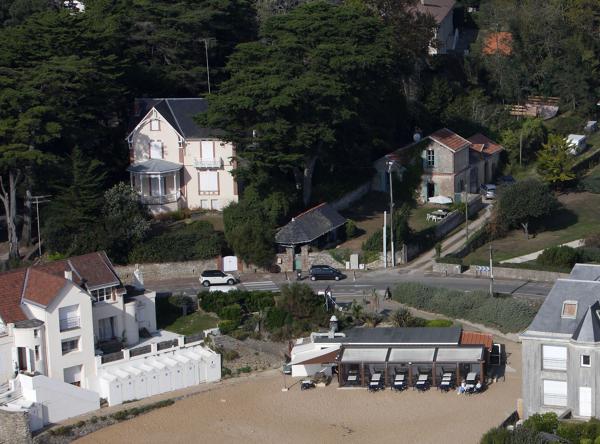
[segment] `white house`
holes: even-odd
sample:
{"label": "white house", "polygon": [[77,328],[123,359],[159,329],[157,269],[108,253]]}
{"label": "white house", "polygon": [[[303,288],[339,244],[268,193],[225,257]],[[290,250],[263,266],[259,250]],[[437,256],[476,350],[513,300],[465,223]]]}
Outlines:
{"label": "white house", "polygon": [[[63,260],[7,272],[0,274],[0,408],[28,410],[32,429],[99,408],[102,397],[111,405],[208,381],[220,379],[220,355],[203,347],[202,336],[186,337],[156,330],[155,292],[123,286],[105,253],[96,252]],[[132,374],[138,376],[138,391],[127,391]],[[160,384],[157,379],[156,368],[175,362],[161,374]],[[177,378],[186,368],[186,379]]]}
{"label": "white house", "polygon": [[193,118],[207,110],[207,101],[201,98],[164,98],[162,99],[136,99],[136,125],[127,137],[130,153],[130,165],[128,169],[131,179],[131,184],[137,191],[142,202],[154,213],[184,209],[197,209],[220,210],[228,204],[238,200],[237,183],[231,173],[235,166],[235,150],[232,144],[221,140],[219,131],[202,127]]}

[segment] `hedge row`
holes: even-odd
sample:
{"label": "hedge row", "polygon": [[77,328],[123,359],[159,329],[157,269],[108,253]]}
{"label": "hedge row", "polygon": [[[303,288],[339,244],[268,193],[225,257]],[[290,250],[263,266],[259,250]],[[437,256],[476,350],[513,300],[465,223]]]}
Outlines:
{"label": "hedge row", "polygon": [[399,302],[415,308],[469,321],[483,324],[498,329],[504,333],[522,331],[530,324],[537,312],[525,302],[508,297],[490,297],[486,292],[472,292],[468,293],[440,288],[430,287],[416,283],[403,283],[396,286],[393,292],[393,299]]}

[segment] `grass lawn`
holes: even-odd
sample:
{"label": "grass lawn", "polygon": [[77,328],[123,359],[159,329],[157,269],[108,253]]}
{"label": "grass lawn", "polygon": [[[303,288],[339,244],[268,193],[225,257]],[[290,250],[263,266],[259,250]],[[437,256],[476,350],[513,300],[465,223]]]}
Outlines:
{"label": "grass lawn", "polygon": [[409,219],[409,225],[412,230],[416,232],[421,231],[435,225],[437,223],[431,220],[427,221],[427,214],[438,209],[443,208],[447,208],[447,206],[431,205],[420,205],[412,210]]}
{"label": "grass lawn", "polygon": [[[546,230],[526,240],[522,230],[513,230],[504,238],[493,242],[494,256],[495,260],[499,261],[519,256],[571,241],[583,238],[592,233],[600,230],[600,194],[584,193],[568,193],[557,197],[562,207],[549,217],[545,222]],[[480,263],[488,260],[488,245],[486,244],[465,257],[465,263]]]}
{"label": "grass lawn", "polygon": [[211,212],[209,213],[204,213],[197,215],[192,215],[192,220],[196,220],[207,221],[212,224],[215,230],[223,232],[224,230],[223,218],[222,213]]}
{"label": "grass lawn", "polygon": [[183,335],[190,335],[195,334],[207,329],[216,327],[218,322],[218,318],[201,312],[194,312],[194,313],[176,318],[172,323],[160,326],[160,328]]}

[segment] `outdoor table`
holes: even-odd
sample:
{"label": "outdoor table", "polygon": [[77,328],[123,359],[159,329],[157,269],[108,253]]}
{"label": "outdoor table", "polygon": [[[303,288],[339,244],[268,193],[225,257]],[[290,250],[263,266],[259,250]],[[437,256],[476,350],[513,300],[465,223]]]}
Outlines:
{"label": "outdoor table", "polygon": [[349,375],[347,379],[347,381],[352,382],[357,381],[357,375]]}
{"label": "outdoor table", "polygon": [[372,382],[376,382],[380,380],[381,378],[381,373],[376,373],[372,375],[371,380]]}

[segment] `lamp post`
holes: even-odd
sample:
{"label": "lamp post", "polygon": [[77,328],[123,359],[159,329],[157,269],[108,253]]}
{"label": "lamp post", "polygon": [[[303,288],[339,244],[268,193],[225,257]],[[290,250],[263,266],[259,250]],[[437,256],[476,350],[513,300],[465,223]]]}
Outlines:
{"label": "lamp post", "polygon": [[216,39],[212,38],[202,38],[201,41],[203,41],[205,48],[206,67],[207,75],[208,93],[210,96],[211,92],[210,77],[209,66],[208,51],[208,47],[210,43],[216,41]]}
{"label": "lamp post", "polygon": [[38,239],[38,252],[40,259],[42,254],[41,249],[41,236],[40,225],[39,208],[39,204],[49,202],[49,199],[50,195],[41,195],[37,196],[30,196],[34,204],[35,202],[36,208],[37,223]]}
{"label": "lamp post", "polygon": [[394,206],[393,195],[392,169],[395,164],[395,161],[387,161],[389,178],[390,198],[390,237],[391,259],[391,268],[395,267],[395,255],[394,242],[393,219],[393,210]]}

